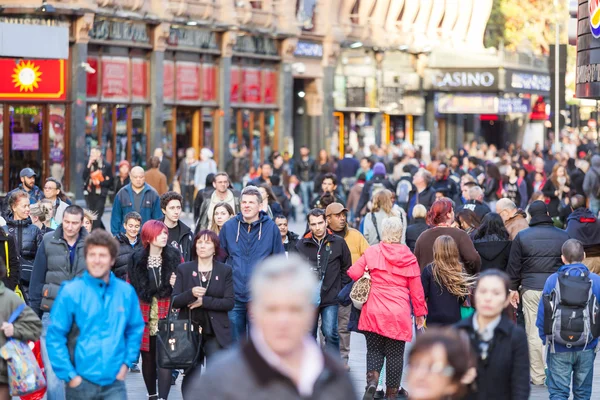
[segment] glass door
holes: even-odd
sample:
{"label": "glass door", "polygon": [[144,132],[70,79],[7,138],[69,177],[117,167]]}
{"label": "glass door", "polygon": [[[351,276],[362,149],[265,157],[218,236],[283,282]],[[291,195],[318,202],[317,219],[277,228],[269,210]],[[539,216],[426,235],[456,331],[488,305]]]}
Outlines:
{"label": "glass door", "polygon": [[43,172],[43,139],[43,130],[45,115],[43,106],[35,105],[11,105],[9,108],[9,140],[10,162],[10,172],[8,182],[8,189],[14,189],[21,183],[19,175],[21,169],[28,167],[33,169],[37,173],[36,183],[39,187]]}
{"label": "glass door", "polygon": [[147,159],[146,148],[146,129],[145,106],[134,106],[132,109],[132,137],[131,141],[132,147],[132,165],[145,167]]}

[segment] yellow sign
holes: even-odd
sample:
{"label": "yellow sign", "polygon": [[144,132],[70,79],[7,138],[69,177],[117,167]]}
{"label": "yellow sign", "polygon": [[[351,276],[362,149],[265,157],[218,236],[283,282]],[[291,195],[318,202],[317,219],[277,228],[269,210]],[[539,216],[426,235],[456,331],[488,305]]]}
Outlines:
{"label": "yellow sign", "polygon": [[15,88],[19,88],[19,92],[33,92],[34,88],[38,88],[39,87],[38,83],[41,81],[40,77],[43,73],[39,72],[40,67],[35,65],[32,61],[21,61],[13,70],[14,74],[12,75],[13,81]]}

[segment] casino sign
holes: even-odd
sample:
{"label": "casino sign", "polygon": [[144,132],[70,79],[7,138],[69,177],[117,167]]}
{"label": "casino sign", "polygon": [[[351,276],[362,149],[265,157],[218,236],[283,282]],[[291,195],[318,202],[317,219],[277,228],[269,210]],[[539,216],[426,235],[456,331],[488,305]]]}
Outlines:
{"label": "casino sign", "polygon": [[577,52],[576,75],[576,89],[575,96],[578,98],[600,99],[600,0],[588,0],[590,1],[579,0],[577,20]]}

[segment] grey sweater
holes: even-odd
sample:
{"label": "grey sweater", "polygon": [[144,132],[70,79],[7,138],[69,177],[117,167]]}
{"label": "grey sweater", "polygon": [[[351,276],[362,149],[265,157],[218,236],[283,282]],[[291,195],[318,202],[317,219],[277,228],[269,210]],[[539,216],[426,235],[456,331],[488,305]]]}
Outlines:
{"label": "grey sweater", "polygon": [[313,395],[309,397],[302,397],[291,380],[274,369],[261,357],[250,340],[241,347],[234,348],[219,354],[213,362],[201,376],[192,375],[184,393],[184,398],[193,398],[197,400],[271,400],[275,399],[288,400],[352,400],[357,399],[351,380],[341,364],[336,361],[329,355],[325,354],[325,367],[315,385]]}

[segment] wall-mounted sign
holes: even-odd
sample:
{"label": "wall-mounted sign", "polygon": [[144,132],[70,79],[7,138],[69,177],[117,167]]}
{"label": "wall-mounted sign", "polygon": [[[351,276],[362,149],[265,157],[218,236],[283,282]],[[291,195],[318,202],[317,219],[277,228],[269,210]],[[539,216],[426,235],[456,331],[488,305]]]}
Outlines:
{"label": "wall-mounted sign", "polygon": [[580,0],[578,9],[577,38],[576,88],[575,95],[578,98],[585,98],[600,99],[600,38],[600,8],[598,0],[588,1]]}
{"label": "wall-mounted sign", "polygon": [[433,83],[434,87],[438,90],[451,91],[498,91],[498,70],[445,70],[437,73],[434,78]]}
{"label": "wall-mounted sign", "polygon": [[600,0],[590,0],[588,3],[588,11],[590,27],[592,35],[596,38],[600,38]]}
{"label": "wall-mounted sign", "polygon": [[529,93],[548,93],[551,89],[551,79],[549,75],[507,70],[506,73],[506,91],[511,91]]}
{"label": "wall-mounted sign", "polygon": [[200,97],[200,64],[192,62],[177,61],[175,64],[176,74],[176,99],[179,101],[199,101]]}
{"label": "wall-mounted sign", "polygon": [[171,46],[203,49],[218,50],[218,46],[216,33],[205,29],[198,29],[179,27],[171,27],[169,36],[166,43]]}
{"label": "wall-mounted sign", "polygon": [[14,151],[39,151],[39,133],[16,133],[11,135],[12,149]]}
{"label": "wall-mounted sign", "polygon": [[93,26],[89,33],[90,38],[96,40],[105,40],[124,41],[148,44],[150,40],[148,32],[148,28],[146,24],[141,22],[137,22],[105,19],[95,19]]}
{"label": "wall-mounted sign", "polygon": [[202,101],[217,101],[217,69],[215,65],[206,63],[202,65],[202,70],[201,74],[202,78]]}
{"label": "wall-mounted sign", "polygon": [[277,45],[275,40],[271,38],[262,36],[256,36],[245,35],[241,36],[238,36],[235,44],[232,50],[237,53],[243,53],[252,55],[275,56],[279,56]]}
{"label": "wall-mounted sign", "polygon": [[0,16],[0,23],[26,25],[56,26],[65,27],[69,27],[69,21],[62,17],[46,18],[42,18],[34,16],[26,16]]}
{"label": "wall-mounted sign", "polygon": [[435,112],[438,114],[496,114],[498,109],[498,97],[491,95],[481,95],[455,94],[435,93]]}
{"label": "wall-mounted sign", "polygon": [[131,68],[132,82],[136,82],[132,86],[131,91],[132,101],[146,101],[148,97],[148,63],[146,60],[139,58],[131,58]]}
{"label": "wall-mounted sign", "polygon": [[323,45],[320,43],[304,41],[298,41],[294,54],[294,56],[299,57],[323,58]]}
{"label": "wall-mounted sign", "polygon": [[103,100],[120,101],[129,101],[130,97],[130,59],[126,57],[101,57],[101,95]]}
{"label": "wall-mounted sign", "polygon": [[37,100],[41,101],[62,100],[66,99],[66,72],[65,60],[33,60],[1,58],[0,63],[0,100]]}
{"label": "wall-mounted sign", "polygon": [[175,61],[165,60],[163,63],[163,97],[165,102],[170,103],[174,101],[175,97]]}
{"label": "wall-mounted sign", "polygon": [[529,113],[531,110],[531,100],[526,98],[499,98],[498,105],[498,110],[497,114],[525,113]]}

